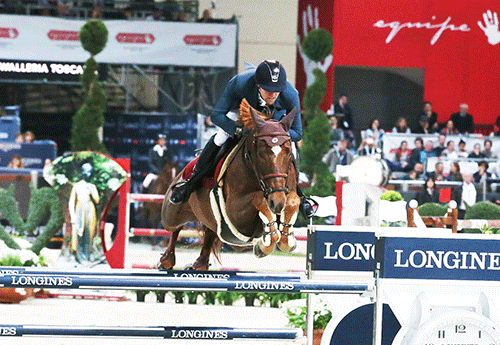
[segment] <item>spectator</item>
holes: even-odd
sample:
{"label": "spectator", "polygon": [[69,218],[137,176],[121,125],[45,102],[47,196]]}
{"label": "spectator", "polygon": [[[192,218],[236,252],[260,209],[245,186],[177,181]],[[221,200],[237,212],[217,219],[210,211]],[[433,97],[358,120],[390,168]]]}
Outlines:
{"label": "spectator", "polygon": [[433,141],[431,140],[427,140],[429,141],[426,141],[424,149],[425,158],[436,157],[436,153],[433,146]]}
{"label": "spectator", "polygon": [[349,140],[351,144],[354,144],[354,136],[353,129],[354,131],[352,111],[348,103],[348,98],[346,94],[342,94],[334,105],[333,108],[333,115],[337,117],[339,121],[338,127],[344,131],[344,136]]}
{"label": "spectator", "polygon": [[415,170],[411,170],[408,174],[407,176],[404,176],[400,179],[405,180],[418,180],[417,176],[417,172]]}
{"label": "spectator", "polygon": [[435,181],[443,181],[445,180],[444,173],[444,166],[442,162],[437,162],[435,165],[435,170],[432,172],[430,172],[428,173],[428,177],[433,179]]}
{"label": "spectator", "polygon": [[447,144],[446,148],[447,149],[442,152],[441,157],[445,157],[451,159],[458,159],[458,155],[456,151],[455,150],[455,144],[451,139]]}
{"label": "spectator", "polygon": [[24,168],[24,165],[23,165],[21,156],[17,154],[14,154],[12,158],[10,163],[9,163],[7,167],[10,168],[18,169],[19,168]]}
{"label": "spectator", "polygon": [[458,215],[459,219],[463,219],[465,214],[466,208],[471,206],[476,203],[477,193],[476,189],[473,183],[473,176],[469,173],[465,173],[463,177],[463,183],[461,187],[457,192],[456,199],[458,207]]}
{"label": "spectator", "polygon": [[459,105],[459,112],[452,114],[450,118],[458,132],[464,134],[472,134],[474,131],[474,125],[473,116],[468,113],[468,105],[464,103]]}
{"label": "spectator", "polygon": [[375,141],[376,145],[381,148],[382,139],[384,134],[384,130],[380,128],[380,124],[379,120],[375,118],[371,122],[369,128],[365,131],[367,137],[372,137]]}
{"label": "spectator", "polygon": [[182,11],[180,12],[179,12],[176,18],[176,21],[183,22],[187,22],[188,20],[186,12]]}
{"label": "spectator", "polygon": [[432,133],[429,124],[427,116],[423,115],[421,115],[421,116],[419,119],[417,133],[422,134],[430,134]]}
{"label": "spectator", "polygon": [[423,152],[423,140],[421,137],[417,137],[414,141],[415,147],[411,152],[408,164],[403,170],[403,171],[407,172],[413,170],[416,164],[419,163],[423,163],[425,158],[425,156]]}
{"label": "spectator", "polygon": [[329,116],[329,122],[331,127],[330,132],[330,147],[332,147],[340,140],[344,139],[344,133],[342,129],[338,128],[338,118],[335,116]]}
{"label": "spectator", "polygon": [[439,201],[439,193],[435,188],[435,181],[432,177],[428,177],[425,183],[424,190],[421,191],[417,193],[416,199],[417,199],[419,205],[422,205],[426,203],[438,203]]}
{"label": "spectator", "polygon": [[477,182],[482,182],[483,179],[487,179],[486,180],[491,178],[491,173],[487,172],[489,165],[487,161],[480,161],[478,164],[478,171],[473,174],[474,181]]}
{"label": "spectator", "polygon": [[57,16],[60,17],[68,17],[69,15],[69,10],[67,5],[63,3],[58,3],[56,8]]}
{"label": "spectator", "polygon": [[484,142],[484,149],[482,152],[485,158],[496,158],[496,156],[492,151],[492,142],[490,139],[486,139]]}
{"label": "spectator", "polygon": [[414,172],[415,170],[417,179],[421,179],[425,177],[424,170],[424,164],[422,163],[416,163],[413,170]]}
{"label": "spectator", "polygon": [[437,157],[441,156],[442,152],[446,149],[445,145],[446,141],[446,135],[442,134],[439,134],[438,139],[438,146],[434,148]]}
{"label": "spectator", "polygon": [[476,158],[474,159],[481,158],[485,158],[485,156],[481,151],[481,145],[478,143],[476,143],[473,148],[473,150],[468,156],[468,158]]}
{"label": "spectator", "polygon": [[350,165],[353,160],[353,156],[351,152],[347,148],[347,140],[343,139],[338,142],[338,145],[331,148],[325,155],[321,160],[327,165],[329,170],[332,174],[336,172],[337,165]]}
{"label": "spectator", "polygon": [[401,170],[402,170],[409,164],[409,160],[411,152],[406,141],[402,141],[399,148],[397,149],[395,157],[395,164],[400,166]]}
{"label": "spectator", "polygon": [[214,21],[211,15],[211,13],[210,9],[205,9],[202,13],[202,17],[197,20],[197,22],[206,23],[210,23]]}
{"label": "spectator", "polygon": [[466,143],[465,141],[461,139],[458,145],[458,151],[457,153],[458,157],[465,158],[466,158],[470,155],[469,154],[466,149]]}
{"label": "spectator", "polygon": [[370,136],[363,140],[356,153],[360,156],[370,156],[381,155],[381,150],[378,146],[374,138]]}
{"label": "spectator", "polygon": [[450,166],[450,172],[446,178],[447,181],[463,181],[463,179],[458,162],[454,161],[456,162],[452,162]]}
{"label": "spectator", "polygon": [[17,143],[23,143],[24,141],[24,135],[22,133],[18,133],[16,136],[15,141]]}
{"label": "spectator", "polygon": [[150,15],[146,17],[145,21],[164,21],[165,19],[165,18],[161,9],[162,8],[155,7]]}
{"label": "spectator", "polygon": [[411,132],[410,128],[407,125],[407,121],[405,117],[399,117],[396,123],[395,127],[393,127],[392,132],[395,133],[401,133],[410,134]]}
{"label": "spectator", "polygon": [[133,12],[131,7],[129,6],[128,6],[123,9],[123,19],[128,20],[134,20]]}
{"label": "spectator", "polygon": [[450,121],[447,121],[446,126],[440,133],[446,136],[447,135],[451,135],[458,134],[458,130],[454,127],[454,124],[452,120],[448,120]]}
{"label": "spectator", "polygon": [[35,137],[34,133],[30,131],[26,131],[24,134],[24,142],[27,143],[31,143],[35,142]]}
{"label": "spectator", "polygon": [[95,6],[92,11],[91,16],[94,19],[103,19],[102,8],[99,6]]}
{"label": "spectator", "polygon": [[423,104],[423,109],[419,117],[419,122],[423,121],[427,123],[427,132],[429,133],[433,133],[438,132],[439,128],[439,123],[438,125],[437,118],[438,116],[436,112],[432,111],[432,103],[427,101],[426,100]]}

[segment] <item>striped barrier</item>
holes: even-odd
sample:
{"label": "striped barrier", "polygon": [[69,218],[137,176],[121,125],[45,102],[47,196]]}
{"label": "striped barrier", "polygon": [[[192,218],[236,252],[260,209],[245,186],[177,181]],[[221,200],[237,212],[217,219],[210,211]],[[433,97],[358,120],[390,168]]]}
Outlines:
{"label": "striped barrier", "polygon": [[114,337],[144,337],[170,339],[180,339],[184,340],[189,339],[218,340],[249,339],[295,340],[302,337],[302,330],[297,328],[281,329],[254,329],[219,327],[170,327],[166,326],[134,327],[84,327],[76,325],[71,326],[37,325],[0,325],[0,338],[5,337],[44,336],[81,336]]}

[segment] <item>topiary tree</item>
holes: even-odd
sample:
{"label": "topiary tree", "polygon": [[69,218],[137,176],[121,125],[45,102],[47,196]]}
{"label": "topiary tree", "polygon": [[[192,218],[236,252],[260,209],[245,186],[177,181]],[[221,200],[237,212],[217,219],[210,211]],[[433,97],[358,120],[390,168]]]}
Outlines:
{"label": "topiary tree", "polygon": [[[329,148],[330,127],[325,113],[321,110],[320,105],[325,95],[327,86],[327,81],[325,73],[319,68],[313,69],[314,81],[310,86],[306,88],[303,99],[304,117],[306,124],[304,132],[304,144],[301,149],[301,169],[313,182],[313,186],[306,191],[308,194],[320,196],[327,196],[335,194],[335,180],[333,176],[329,171],[325,163],[322,162],[322,157],[325,155]],[[331,34],[327,31],[323,29],[314,29],[307,34],[301,44],[302,50],[311,61],[320,62],[332,53],[333,45],[333,39]]]}
{"label": "topiary tree", "polygon": [[497,205],[488,201],[481,201],[469,207],[467,207],[464,219],[500,219],[500,206]]}
{"label": "topiary tree", "polygon": [[84,72],[80,78],[84,95],[84,103],[74,116],[72,125],[70,142],[72,151],[81,151],[88,150],[106,153],[106,150],[99,135],[104,123],[104,116],[107,101],[105,93],[99,80],[97,71],[98,65],[94,58],[94,56],[101,52],[105,46],[108,38],[108,30],[102,21],[98,20],[89,20],[81,29],[79,33],[80,40],[84,49],[92,55],[86,62]]}
{"label": "topiary tree", "polygon": [[417,208],[420,216],[445,216],[447,212],[447,206],[438,204],[436,203],[424,203],[424,204]]}

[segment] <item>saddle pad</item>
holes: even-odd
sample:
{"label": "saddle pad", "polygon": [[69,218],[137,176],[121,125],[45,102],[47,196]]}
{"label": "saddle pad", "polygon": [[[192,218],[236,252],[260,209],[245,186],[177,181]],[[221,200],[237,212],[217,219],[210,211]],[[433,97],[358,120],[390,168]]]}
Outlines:
{"label": "saddle pad", "polygon": [[[214,188],[215,184],[215,183],[223,165],[225,159],[226,159],[227,155],[224,155],[219,161],[217,164],[215,171],[214,176],[206,176],[202,178],[202,185],[206,188],[210,189]],[[199,158],[200,157],[197,157],[187,164],[183,171],[183,175],[182,176],[184,180],[188,179],[192,176],[193,170]]]}

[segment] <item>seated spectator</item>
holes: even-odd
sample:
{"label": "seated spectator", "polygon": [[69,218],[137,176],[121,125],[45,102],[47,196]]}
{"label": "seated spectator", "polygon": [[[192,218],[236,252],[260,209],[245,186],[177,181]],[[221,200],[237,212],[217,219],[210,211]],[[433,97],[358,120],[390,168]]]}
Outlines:
{"label": "seated spectator", "polygon": [[181,22],[187,22],[188,20],[186,12],[182,11],[180,12],[179,12],[176,18],[176,21]]}
{"label": "seated spectator", "polygon": [[487,172],[489,165],[487,161],[480,161],[478,164],[478,171],[473,174],[474,181],[477,182],[482,182],[483,179],[487,179],[486,180],[491,178],[491,173]]}
{"label": "seated spectator", "polygon": [[95,6],[92,11],[91,16],[94,19],[103,19],[102,8],[99,6]]}
{"label": "seated spectator", "polygon": [[395,164],[400,166],[401,169],[405,168],[409,163],[410,153],[411,155],[411,151],[412,150],[408,149],[408,145],[406,141],[402,141],[399,148],[397,150],[395,156]]}
{"label": "seated spectator", "polygon": [[417,176],[417,172],[415,170],[411,170],[408,174],[407,176],[404,176],[400,179],[405,180],[414,180],[414,181],[418,180]]}
{"label": "seated spectator", "polygon": [[436,157],[436,153],[433,146],[433,141],[429,140],[427,141],[426,141],[424,149],[425,158]]}
{"label": "seated spectator", "polygon": [[435,170],[432,172],[430,172],[427,174],[429,178],[431,178],[435,181],[443,181],[445,180],[444,173],[444,166],[442,162],[437,162],[435,165]]}
{"label": "seated spectator", "polygon": [[392,128],[392,132],[395,133],[403,133],[410,134],[411,132],[410,128],[408,127],[406,118],[404,117],[399,117],[396,123],[395,127]]}
{"label": "seated spectator", "polygon": [[381,147],[382,139],[384,134],[384,130],[380,128],[380,124],[379,120],[375,118],[371,122],[369,127],[366,131],[366,136],[374,138],[375,142],[378,147]]}
{"label": "seated spectator", "polygon": [[382,151],[381,150],[377,145],[375,140],[373,137],[369,136],[363,140],[357,151],[357,155],[360,156],[370,156],[381,155]]}
{"label": "seated spectator", "polygon": [[161,9],[162,8],[155,7],[150,15],[146,17],[145,21],[164,21],[165,19],[165,18]]}
{"label": "seated spectator", "polygon": [[485,158],[496,158],[496,156],[492,151],[492,142],[490,139],[486,139],[484,142],[484,149],[482,152]]}
{"label": "seated spectator", "polygon": [[463,181],[463,179],[458,162],[454,161],[456,162],[452,162],[450,166],[450,172],[446,178],[447,181]]}
{"label": "seated spectator", "polygon": [[474,125],[473,116],[467,112],[469,108],[467,104],[463,103],[459,107],[459,112],[455,113],[450,116],[450,120],[453,122],[454,128],[458,130],[459,133],[466,134],[472,134],[474,131]]}
{"label": "seated spectator", "polygon": [[458,151],[457,153],[458,157],[465,158],[466,158],[470,155],[469,154],[466,149],[466,143],[465,141],[461,139],[458,145]]}
{"label": "seated spectator", "polygon": [[473,150],[468,156],[468,158],[485,158],[484,154],[481,151],[481,145],[478,143],[476,143],[473,148]]}
{"label": "seated spectator", "polygon": [[446,141],[446,135],[442,134],[439,134],[438,139],[438,146],[434,148],[437,157],[441,156],[442,152],[446,149],[445,145]]}
{"label": "seated spectator", "polygon": [[23,165],[21,156],[16,154],[16,155],[13,156],[10,163],[9,163],[7,167],[10,168],[18,169],[19,168],[24,168],[24,165]]}
{"label": "seated spectator", "polygon": [[24,142],[27,143],[31,143],[35,142],[35,137],[34,133],[30,131],[26,131],[24,134]]}
{"label": "seated spectator", "polygon": [[420,136],[414,139],[415,148],[411,151],[408,163],[408,164],[403,170],[403,171],[408,172],[414,169],[415,165],[418,163],[423,163],[425,159],[425,155],[423,151],[423,140]]}
{"label": "seated spectator", "polygon": [[455,150],[455,144],[454,142],[450,140],[447,144],[446,149],[442,152],[441,157],[445,157],[451,159],[458,159],[458,155],[456,151]]}
{"label": "seated spectator", "polygon": [[349,140],[350,145],[355,145],[355,139],[353,131],[354,129],[353,124],[353,120],[352,111],[349,105],[347,95],[341,94],[336,103],[332,105],[332,109],[328,111],[334,116],[338,118],[338,127],[344,131],[345,138]]}
{"label": "seated spectator", "polygon": [[213,18],[212,18],[210,9],[204,9],[202,13],[202,17],[197,20],[197,22],[205,23],[209,23],[214,22]]}
{"label": "seated spectator", "polygon": [[417,131],[415,132],[422,134],[431,134],[432,132],[429,124],[429,120],[427,116],[423,115],[419,118],[419,119]]}
{"label": "seated spectator", "polygon": [[455,199],[457,201],[458,209],[458,218],[463,219],[465,214],[466,208],[471,206],[476,203],[477,196],[477,192],[475,187],[473,183],[473,176],[469,173],[465,173],[463,176],[463,183],[461,188],[457,189]]}
{"label": "seated spectator", "polygon": [[128,6],[123,9],[123,16],[122,14],[123,19],[128,20],[133,20],[134,18],[132,8],[129,6]]}
{"label": "seated spectator", "polygon": [[417,179],[421,179],[425,178],[424,168],[424,164],[422,163],[416,163],[413,170],[414,172],[415,170]]}
{"label": "seated spectator", "polygon": [[428,176],[425,183],[424,190],[421,191],[417,193],[416,200],[417,200],[419,205],[422,205],[426,203],[439,203],[439,193],[435,188],[435,182],[433,178],[429,177]]}
{"label": "seated spectator", "polygon": [[446,135],[453,135],[458,134],[458,130],[454,127],[454,125],[453,121],[449,120],[446,124],[446,126],[442,131],[441,129],[441,134]]}
{"label": "seated spectator", "polygon": [[23,143],[24,141],[24,135],[22,133],[18,133],[16,136],[15,141],[17,143]]}
{"label": "seated spectator", "polygon": [[423,109],[419,116],[419,122],[423,121],[427,123],[427,132],[432,133],[438,132],[439,128],[439,125],[437,121],[438,116],[436,112],[432,111],[432,103],[427,101],[426,100],[423,104]]}
{"label": "seated spectator", "polygon": [[329,122],[331,127],[330,132],[330,147],[332,147],[337,144],[338,141],[344,139],[344,132],[342,129],[338,128],[338,118],[334,116],[329,116]]}
{"label": "seated spectator", "polygon": [[350,165],[353,160],[353,156],[350,150],[347,149],[347,140],[343,139],[338,142],[338,144],[330,149],[321,160],[328,166],[329,171],[333,174],[336,172],[337,165]]}

